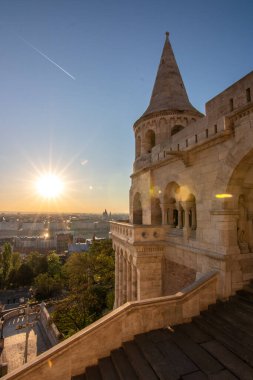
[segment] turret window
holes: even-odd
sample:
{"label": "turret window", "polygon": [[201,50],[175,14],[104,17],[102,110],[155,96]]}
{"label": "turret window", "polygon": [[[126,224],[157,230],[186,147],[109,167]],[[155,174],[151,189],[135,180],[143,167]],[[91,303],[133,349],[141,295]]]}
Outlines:
{"label": "turret window", "polygon": [[138,136],[136,138],[136,158],[138,158],[141,154],[141,138],[142,137]]}
{"label": "turret window", "polygon": [[181,125],[176,125],[172,128],[171,132],[171,136],[172,136],[179,132],[183,129],[185,128]]}
{"label": "turret window", "polygon": [[251,102],[251,93],[250,88],[247,88],[246,91],[246,98],[247,102]]}
{"label": "turret window", "polygon": [[156,136],[154,131],[152,130],[148,130],[145,136],[145,152],[147,153],[151,153],[152,149],[156,144]]}

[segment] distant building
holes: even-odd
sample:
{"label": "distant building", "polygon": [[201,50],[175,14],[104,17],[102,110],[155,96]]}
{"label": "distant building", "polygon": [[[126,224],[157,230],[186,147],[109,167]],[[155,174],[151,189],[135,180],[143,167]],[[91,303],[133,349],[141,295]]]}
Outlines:
{"label": "distant building", "polygon": [[57,233],[56,236],[56,251],[58,254],[63,253],[68,250],[68,245],[72,243],[73,241],[73,234],[69,233]]}

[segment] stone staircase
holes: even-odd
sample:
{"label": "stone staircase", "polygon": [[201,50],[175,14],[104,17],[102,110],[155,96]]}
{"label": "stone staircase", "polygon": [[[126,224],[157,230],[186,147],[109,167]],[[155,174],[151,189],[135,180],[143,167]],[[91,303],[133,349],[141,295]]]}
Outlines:
{"label": "stone staircase", "polygon": [[144,334],[135,335],[134,340],[123,343],[122,347],[112,351],[110,356],[99,360],[97,365],[86,368],[85,374],[72,377],[72,380],[153,380],[157,379],[168,380],[200,380],[204,379],[221,380],[239,379],[246,380],[253,380],[253,280],[249,285],[225,302],[219,302],[211,306],[198,317],[194,317],[191,323],[179,325],[172,328],[154,330]]}

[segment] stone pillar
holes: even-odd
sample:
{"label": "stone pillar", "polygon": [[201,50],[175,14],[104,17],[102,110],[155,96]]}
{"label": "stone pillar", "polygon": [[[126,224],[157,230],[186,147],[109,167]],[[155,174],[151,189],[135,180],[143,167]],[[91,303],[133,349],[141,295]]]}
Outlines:
{"label": "stone pillar", "polygon": [[122,278],[123,276],[122,283],[122,303],[120,304],[124,304],[127,300],[127,262],[125,257],[123,255],[123,273]]}
{"label": "stone pillar", "polygon": [[116,248],[115,255],[115,299],[114,308],[117,308],[119,305],[118,299],[119,295],[119,270],[120,272],[119,263],[119,253],[117,249]]}
{"label": "stone pillar", "polygon": [[183,225],[182,214],[182,210],[183,212],[182,208],[178,208],[178,224],[177,228],[182,229]]}
{"label": "stone pillar", "polygon": [[190,229],[189,221],[189,217],[190,207],[186,205],[185,206],[185,221],[183,230],[184,232],[184,237],[187,239],[189,239],[190,233],[191,227]]}
{"label": "stone pillar", "polygon": [[160,205],[162,210],[162,223],[163,225],[167,224],[167,205],[166,203],[162,203],[161,201]]}
{"label": "stone pillar", "polygon": [[119,265],[118,285],[118,294],[116,294],[117,305],[115,306],[119,307],[123,302],[122,303],[123,294],[122,296],[123,290],[123,257],[121,253],[119,253],[119,262],[118,267]]}
{"label": "stone pillar", "polygon": [[136,267],[132,264],[132,293],[131,300],[133,301],[137,300],[137,271]]}
{"label": "stone pillar", "polygon": [[192,230],[195,230],[197,226],[196,213],[196,208],[194,205],[191,209],[192,215]]}
{"label": "stone pillar", "polygon": [[162,263],[163,247],[159,247],[143,247],[138,255],[137,262],[137,266],[139,274],[138,279],[138,300],[162,296]]}
{"label": "stone pillar", "polygon": [[127,271],[127,282],[126,287],[127,291],[126,298],[127,301],[131,301],[132,299],[132,266],[130,262],[128,261],[126,261]]}

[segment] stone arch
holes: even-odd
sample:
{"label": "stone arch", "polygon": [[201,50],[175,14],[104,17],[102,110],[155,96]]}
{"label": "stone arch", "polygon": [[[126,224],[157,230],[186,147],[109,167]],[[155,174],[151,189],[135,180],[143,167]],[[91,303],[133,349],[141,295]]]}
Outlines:
{"label": "stone arch", "polygon": [[237,236],[238,245],[241,253],[253,252],[253,149],[246,155],[235,168],[230,178],[226,189],[226,193],[231,194],[232,198],[226,201],[224,201],[222,205],[224,209],[233,210],[234,214],[238,213],[237,222],[237,231],[233,231]]}
{"label": "stone arch", "polygon": [[137,137],[136,135],[136,158],[140,157],[141,153],[141,138],[139,134]]}
{"label": "stone arch", "polygon": [[165,219],[165,223],[170,225],[172,227],[177,227],[178,225],[178,215],[179,193],[180,189],[179,185],[175,182],[171,182],[166,186],[164,194],[164,200],[165,215],[166,213]]}
{"label": "stone arch", "polygon": [[143,224],[143,212],[142,208],[141,197],[140,193],[137,192],[134,196],[133,201],[133,224],[137,224],[139,225]]}
{"label": "stone arch", "polygon": [[146,132],[144,142],[145,153],[151,153],[152,148],[156,145],[156,136],[155,132],[151,129],[150,129]]}
{"label": "stone arch", "polygon": [[160,199],[158,198],[152,198],[151,201],[151,224],[154,225],[158,225],[162,224],[162,212],[160,203]]}

